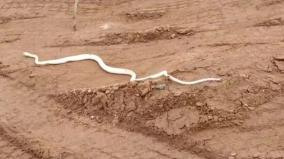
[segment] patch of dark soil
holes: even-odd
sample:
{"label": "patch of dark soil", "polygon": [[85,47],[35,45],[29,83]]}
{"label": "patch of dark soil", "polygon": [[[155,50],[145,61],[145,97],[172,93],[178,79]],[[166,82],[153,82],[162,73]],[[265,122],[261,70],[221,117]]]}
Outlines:
{"label": "patch of dark soil", "polygon": [[71,37],[63,38],[65,39],[60,38],[56,44],[53,44],[48,47],[58,47],[79,46],[98,46],[111,45],[126,44],[141,43],[145,43],[153,41],[162,40],[172,39],[179,38],[185,36],[191,36],[197,33],[193,30],[185,28],[171,27],[158,27],[153,29],[140,32],[135,32],[113,33],[109,33],[100,37],[99,39],[82,39],[78,40],[76,39],[72,39]]}
{"label": "patch of dark soil", "polygon": [[31,155],[34,158],[46,159],[50,159],[51,157],[50,155],[49,157],[48,151],[41,151],[44,149],[40,148],[41,146],[38,145],[37,142],[33,142],[33,143],[26,139],[25,137],[21,136],[18,137],[16,133],[13,132],[13,130],[8,130],[5,126],[1,125],[4,123],[1,123],[0,126],[0,133],[1,137],[2,137],[10,143],[15,147],[16,147]]}

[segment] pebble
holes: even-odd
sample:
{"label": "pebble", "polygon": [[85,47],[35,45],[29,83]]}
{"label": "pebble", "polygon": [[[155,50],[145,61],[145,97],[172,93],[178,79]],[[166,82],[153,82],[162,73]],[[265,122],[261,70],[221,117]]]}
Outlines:
{"label": "pebble", "polygon": [[198,102],[197,101],[196,106],[200,107],[204,105],[202,102]]}
{"label": "pebble", "polygon": [[108,94],[110,93],[110,90],[106,90],[105,93]]}
{"label": "pebble", "polygon": [[253,153],[253,158],[256,159],[260,158],[260,154],[259,153],[255,153],[254,155]]}
{"label": "pebble", "polygon": [[175,93],[174,91],[174,96],[177,97],[181,96],[183,92],[181,91],[176,91]]}
{"label": "pebble", "polygon": [[166,88],[166,84],[161,84],[153,86],[153,88],[161,90],[165,90]]}
{"label": "pebble", "polygon": [[171,39],[174,39],[176,36],[176,34],[172,34],[171,37]]}
{"label": "pebble", "polygon": [[236,155],[237,157],[237,153],[236,152],[232,152],[230,155],[235,157]]}
{"label": "pebble", "polygon": [[208,118],[210,120],[214,119],[213,118],[213,116],[209,115]]}
{"label": "pebble", "polygon": [[30,74],[29,77],[30,78],[34,78],[36,76],[34,74]]}

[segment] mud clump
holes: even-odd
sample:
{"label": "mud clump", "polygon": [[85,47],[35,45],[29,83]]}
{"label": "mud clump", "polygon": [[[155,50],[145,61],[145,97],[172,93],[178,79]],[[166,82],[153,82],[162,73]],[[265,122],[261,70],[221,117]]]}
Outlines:
{"label": "mud clump", "polygon": [[[135,130],[140,130],[143,128],[147,128],[154,133],[164,133],[170,135],[179,135],[187,131],[196,131],[209,128],[220,127],[234,126],[239,124],[238,120],[242,119],[241,115],[234,112],[210,108],[205,102],[205,98],[203,91],[193,88],[186,91],[177,92],[167,89],[167,84],[159,84],[151,82],[146,82],[142,83],[131,83],[98,89],[80,89],[58,94],[51,97],[64,106],[64,108],[85,116],[95,119],[101,122],[109,122],[115,124],[126,126],[126,129]],[[165,85],[165,87],[160,87],[161,85]]]}
{"label": "mud clump", "polygon": [[153,83],[149,82],[141,84],[133,83],[124,85],[112,86],[111,87],[94,90],[88,89],[76,90],[65,93],[60,94],[54,97],[56,100],[61,103],[67,108],[71,109],[77,113],[86,115],[91,116],[102,115],[102,117],[110,117],[112,120],[117,117],[119,122],[126,122],[143,123],[143,121],[154,119],[164,113],[172,109],[182,107],[189,105],[194,105],[198,100],[194,94],[183,93],[178,95],[178,96],[171,92],[167,90],[159,90],[155,87]]}

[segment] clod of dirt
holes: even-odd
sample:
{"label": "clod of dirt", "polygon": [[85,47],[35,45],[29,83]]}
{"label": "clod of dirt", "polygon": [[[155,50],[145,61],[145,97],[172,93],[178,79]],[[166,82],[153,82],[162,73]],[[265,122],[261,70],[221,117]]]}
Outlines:
{"label": "clod of dirt", "polygon": [[96,89],[87,89],[75,90],[59,94],[51,95],[55,100],[63,105],[65,109],[71,109],[73,112],[90,117],[100,117],[100,120],[111,123],[115,125],[122,125],[127,128],[125,129],[136,130],[147,128],[149,131],[153,131],[159,133],[164,133],[168,135],[180,135],[187,131],[194,131],[216,127],[223,127],[239,125],[242,115],[233,111],[231,112],[219,109],[210,108],[204,101],[205,101],[204,93],[197,89],[190,89],[186,91],[173,91],[165,88],[168,84],[156,82],[142,82],[140,83],[131,83]]}
{"label": "clod of dirt", "polygon": [[283,72],[284,72],[284,57],[283,56],[279,56],[277,57],[273,57],[273,63],[276,67],[278,71]]}

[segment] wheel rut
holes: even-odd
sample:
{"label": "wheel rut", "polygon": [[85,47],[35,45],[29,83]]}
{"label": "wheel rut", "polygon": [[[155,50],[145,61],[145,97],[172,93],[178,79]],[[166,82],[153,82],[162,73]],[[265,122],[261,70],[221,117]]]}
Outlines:
{"label": "wheel rut", "polygon": [[[69,118],[60,114],[60,110],[55,103],[45,96],[40,94],[9,79],[4,78],[0,78],[1,84],[0,86],[1,90],[5,90],[5,94],[1,93],[0,98],[0,106],[1,104],[0,115],[1,119],[0,126],[14,133],[8,133],[10,138],[18,143],[25,144],[29,151],[42,158],[69,158],[67,157],[80,158],[106,158],[163,158],[167,159],[172,158],[200,158],[187,152],[179,151],[172,148],[165,144],[154,142],[153,138],[148,138],[142,135],[122,130],[112,126],[101,125],[87,119]],[[21,96],[21,100],[17,97]]]}

